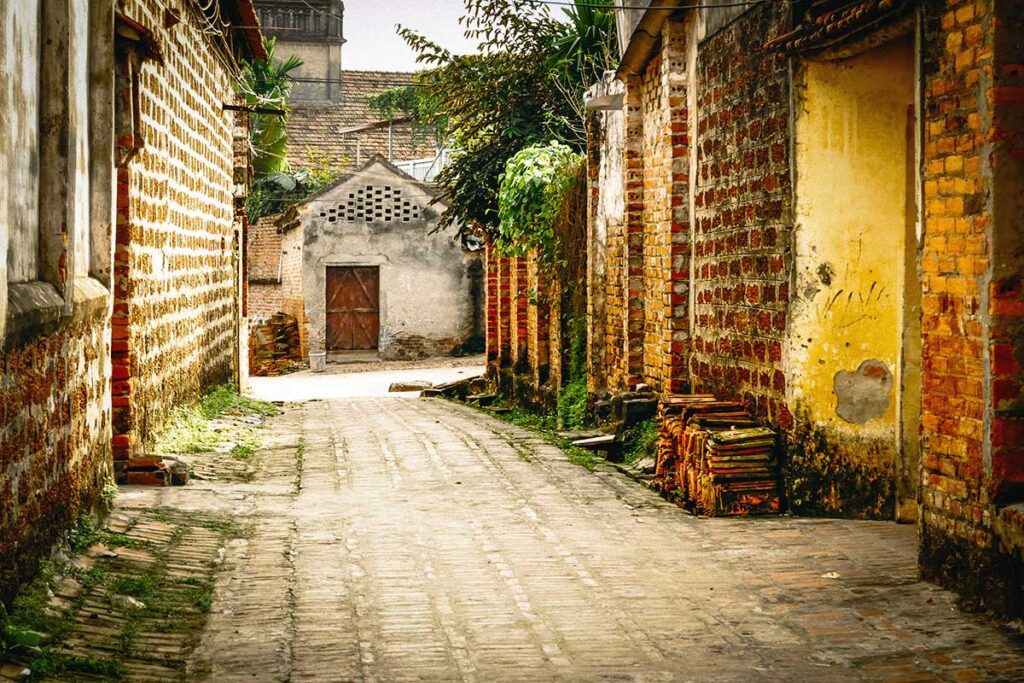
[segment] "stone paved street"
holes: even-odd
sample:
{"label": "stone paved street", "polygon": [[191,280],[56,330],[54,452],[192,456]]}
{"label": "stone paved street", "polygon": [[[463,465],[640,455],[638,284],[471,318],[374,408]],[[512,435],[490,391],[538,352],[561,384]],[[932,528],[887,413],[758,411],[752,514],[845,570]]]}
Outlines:
{"label": "stone paved street", "polygon": [[124,496],[126,505],[160,505],[209,514],[232,514],[253,532],[229,545],[206,630],[189,664],[191,679],[217,681],[437,681],[655,680],[928,681],[1021,680],[1024,676],[1024,650],[1007,631],[956,610],[952,595],[915,579],[915,529],[894,524],[814,519],[696,520],[611,469],[584,470],[536,435],[462,406],[434,400],[395,397],[316,401],[291,406],[273,422],[254,482],[198,484],[181,489],[136,489]]}

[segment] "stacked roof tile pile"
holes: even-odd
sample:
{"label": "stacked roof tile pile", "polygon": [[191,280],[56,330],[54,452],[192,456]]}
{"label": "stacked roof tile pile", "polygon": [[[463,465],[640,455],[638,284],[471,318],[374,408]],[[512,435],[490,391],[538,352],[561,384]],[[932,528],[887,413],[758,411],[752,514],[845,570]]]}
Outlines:
{"label": "stacked roof tile pile", "polygon": [[250,339],[250,374],[254,376],[274,376],[296,371],[304,367],[300,350],[300,334],[298,324],[295,317],[278,312],[263,323],[254,327]]}
{"label": "stacked roof tile pile", "polygon": [[652,485],[670,499],[678,498],[680,503],[686,498],[685,479],[678,478],[679,462],[681,453],[679,441],[682,436],[685,423],[684,412],[689,407],[716,401],[712,394],[695,394],[693,395],[669,395],[660,402],[658,412],[659,436],[655,474]]}
{"label": "stacked roof tile pile", "polygon": [[778,490],[777,461],[775,457],[776,436],[773,430],[761,426],[708,432],[702,459],[694,467],[698,472],[696,485],[692,493],[698,512],[709,515],[778,513],[780,505]]}
{"label": "stacked roof tile pile", "polygon": [[654,485],[667,497],[700,514],[707,515],[734,515],[775,513],[779,511],[778,464],[775,455],[776,437],[772,430],[760,427],[741,402],[718,401],[713,395],[667,396],[660,405],[660,440]]}

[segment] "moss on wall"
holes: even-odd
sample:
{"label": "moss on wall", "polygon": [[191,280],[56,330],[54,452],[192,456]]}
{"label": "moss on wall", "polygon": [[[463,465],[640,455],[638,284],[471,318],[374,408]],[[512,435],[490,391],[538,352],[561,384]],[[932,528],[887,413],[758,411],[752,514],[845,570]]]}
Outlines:
{"label": "moss on wall", "polygon": [[845,433],[840,435],[812,423],[806,410],[798,410],[793,429],[787,435],[785,456],[782,468],[786,499],[790,510],[798,514],[828,515],[853,518],[893,519],[895,507],[895,460],[892,443],[882,439],[853,437]]}

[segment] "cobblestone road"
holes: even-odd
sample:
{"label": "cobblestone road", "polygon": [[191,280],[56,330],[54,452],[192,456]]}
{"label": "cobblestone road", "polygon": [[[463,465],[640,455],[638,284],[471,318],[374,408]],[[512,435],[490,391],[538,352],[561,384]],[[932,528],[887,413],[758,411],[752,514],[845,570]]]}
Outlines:
{"label": "cobblestone road", "polygon": [[217,681],[425,681],[833,680],[952,681],[1024,679],[1024,650],[1005,631],[956,610],[952,595],[915,579],[915,530],[891,524],[827,520],[697,520],[613,471],[587,472],[537,436],[467,408],[434,400],[385,398],[307,402],[274,421],[257,480],[213,489],[161,490],[162,504],[233,513],[253,524],[253,534],[230,545],[206,631],[190,665],[193,678]]}

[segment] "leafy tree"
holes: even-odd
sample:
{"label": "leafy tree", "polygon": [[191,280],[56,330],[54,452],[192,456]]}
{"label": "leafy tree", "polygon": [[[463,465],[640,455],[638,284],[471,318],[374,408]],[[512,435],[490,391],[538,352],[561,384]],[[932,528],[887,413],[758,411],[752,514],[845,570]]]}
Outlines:
{"label": "leafy tree", "polygon": [[[293,83],[293,72],[304,63],[298,56],[292,55],[282,61],[275,60],[276,38],[269,38],[265,44],[268,59],[245,62],[242,67],[242,78],[237,90],[245,97],[248,106],[288,111],[287,105]],[[253,168],[257,179],[286,169],[287,134],[286,129],[287,117],[275,114],[253,113],[251,117],[250,140]]]}
{"label": "leafy tree", "polygon": [[526,146],[555,139],[578,151],[584,147],[582,97],[587,86],[611,64],[612,10],[593,9],[594,0],[579,0],[558,19],[549,8],[526,0],[465,0],[466,12],[462,19],[465,36],[478,42],[479,54],[467,56],[454,55],[424,36],[401,26],[398,32],[417,53],[420,62],[429,68],[419,75],[417,85],[434,104],[435,111],[426,115],[428,122],[437,123],[444,116],[448,141],[454,152],[437,179],[443,199],[449,207],[442,218],[444,226],[461,222],[494,234],[499,225],[498,190],[506,162]]}
{"label": "leafy tree", "polygon": [[264,216],[282,212],[323,187],[335,181],[340,175],[340,169],[330,166],[329,157],[324,153],[313,150],[307,150],[307,166],[291,171],[279,171],[259,176],[253,183],[253,187],[247,202],[247,214],[252,222]]}

